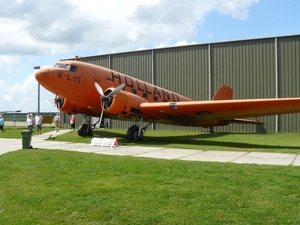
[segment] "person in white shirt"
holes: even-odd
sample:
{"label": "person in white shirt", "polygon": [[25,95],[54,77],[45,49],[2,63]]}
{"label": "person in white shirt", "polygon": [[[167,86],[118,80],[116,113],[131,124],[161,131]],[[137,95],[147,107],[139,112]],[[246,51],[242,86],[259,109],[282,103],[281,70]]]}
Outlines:
{"label": "person in white shirt", "polygon": [[34,123],[34,118],[33,120],[32,114],[27,114],[27,118],[26,123],[27,126],[29,131],[32,131]]}
{"label": "person in white shirt", "polygon": [[75,117],[73,114],[70,119],[70,129],[76,130],[75,129]]}
{"label": "person in white shirt", "polygon": [[59,131],[60,123],[60,117],[58,112],[54,118],[55,129],[57,133]]}
{"label": "person in white shirt", "polygon": [[37,135],[41,135],[42,125],[42,121],[43,119],[42,114],[41,116],[38,112],[35,117],[35,122],[37,133]]}

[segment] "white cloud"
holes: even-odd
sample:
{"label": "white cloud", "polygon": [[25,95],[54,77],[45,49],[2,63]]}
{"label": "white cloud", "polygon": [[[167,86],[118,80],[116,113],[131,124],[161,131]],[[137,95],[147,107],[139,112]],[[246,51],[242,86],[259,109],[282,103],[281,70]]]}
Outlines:
{"label": "white cloud", "polygon": [[193,44],[198,44],[196,42],[192,42],[190,43],[185,40],[181,41],[177,41],[174,45],[175,46],[181,46]]}
{"label": "white cloud", "polygon": [[41,1],[37,2],[33,0],[15,2],[6,0],[2,11],[5,12],[0,18],[1,30],[1,36],[0,53],[8,54],[33,55],[42,55],[48,52],[56,53],[84,46],[92,48],[103,49],[109,49],[112,51],[123,51],[136,46],[135,49],[148,45],[156,46],[164,43],[171,44],[179,39],[187,39],[192,40],[196,35],[200,25],[202,24],[207,13],[213,10],[240,19],[246,19],[248,16],[248,7],[259,0],[216,0],[208,1],[200,0],[181,1],[163,0],[159,1],[147,0],[142,1],[136,0],[127,1],[121,0],[97,2],[89,0],[83,2],[79,0],[65,0]]}
{"label": "white cloud", "polygon": [[[13,105],[9,107],[17,107],[26,108],[28,104],[29,103],[33,100],[32,95],[35,95],[36,91],[37,83],[33,75],[31,73],[23,83],[16,83],[11,86],[12,85],[4,85],[1,89],[0,91],[1,95],[1,105],[4,106],[9,103],[16,103],[14,104],[10,104]],[[8,109],[11,110],[15,110],[13,109]]]}
{"label": "white cloud", "polygon": [[67,0],[67,2],[71,4],[75,9],[75,14],[79,17],[84,17],[89,14],[89,19],[93,20],[97,19],[98,20],[111,21],[115,20],[118,21],[122,21],[123,18],[131,14],[138,6],[143,5],[152,5],[159,4],[159,0],[132,0],[128,1],[122,0],[106,1],[95,3],[95,0],[85,0],[84,5],[81,0]]}
{"label": "white cloud", "polygon": [[13,98],[12,99],[12,95],[9,94],[5,94],[2,96],[2,100],[5,102],[11,101]]}
{"label": "white cloud", "polygon": [[[92,49],[95,53],[109,53],[149,48],[184,45],[195,42],[199,30],[209,12],[214,11],[242,20],[247,19],[249,6],[259,0],[194,0],[184,1],[162,0],[112,0],[108,1],[80,0],[54,0],[50,1],[22,0],[2,0],[0,12],[0,33],[1,37],[0,48],[0,108],[16,106],[29,110],[35,110],[37,99],[37,83],[33,74],[24,71],[24,67],[30,67],[31,72],[33,66],[38,65],[37,61],[49,54],[51,59],[61,53],[68,52],[68,56],[75,53],[83,56],[84,52]],[[42,89],[41,100],[49,104],[48,99],[54,95]],[[11,78],[18,79],[12,85]],[[8,74],[15,75],[8,78]]]}
{"label": "white cloud", "polygon": [[213,33],[209,33],[207,36],[207,38],[211,38],[215,35]]}
{"label": "white cloud", "polygon": [[5,85],[5,81],[4,80],[0,80],[0,88],[4,87]]}
{"label": "white cloud", "polygon": [[[11,85],[6,84],[4,80],[0,81],[0,111],[7,110],[17,110],[21,109],[23,111],[29,112],[33,112],[37,110],[38,92],[38,84],[33,74],[29,74],[25,80]],[[51,103],[49,104],[48,98],[54,98],[54,95],[46,90],[40,86],[40,101],[46,103],[43,105],[47,105],[50,107],[44,108],[44,111],[56,111],[56,109],[52,107]]]}
{"label": "white cloud", "polygon": [[235,18],[243,20],[247,19],[249,15],[248,14],[248,8],[251,4],[256,3],[260,0],[229,0],[223,1],[219,0],[221,1],[215,1],[219,3],[213,5],[213,6],[219,13],[229,15]]}
{"label": "white cloud", "polygon": [[12,66],[20,61],[20,56],[14,55],[16,56],[8,55],[0,55],[0,79],[2,78],[3,80],[4,76],[3,78],[1,74],[1,72],[11,73],[13,72],[12,67]]}

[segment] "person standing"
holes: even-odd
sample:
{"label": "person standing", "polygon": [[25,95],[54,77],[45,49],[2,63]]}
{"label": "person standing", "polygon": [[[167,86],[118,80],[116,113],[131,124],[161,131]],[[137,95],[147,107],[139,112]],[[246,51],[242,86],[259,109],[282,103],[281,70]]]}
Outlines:
{"label": "person standing", "polygon": [[26,123],[27,126],[29,131],[32,131],[34,123],[34,118],[33,120],[32,114],[27,114],[27,118]]}
{"label": "person standing", "polygon": [[57,133],[58,132],[60,127],[60,117],[58,112],[54,118],[55,129]]}
{"label": "person standing", "polygon": [[76,130],[75,129],[75,117],[73,114],[70,119],[70,129]]}
{"label": "person standing", "polygon": [[1,114],[0,116],[0,129],[3,133],[4,129],[4,118]]}
{"label": "person standing", "polygon": [[35,122],[37,133],[37,135],[41,135],[42,125],[42,121],[43,119],[42,114],[41,116],[38,112],[35,117]]}

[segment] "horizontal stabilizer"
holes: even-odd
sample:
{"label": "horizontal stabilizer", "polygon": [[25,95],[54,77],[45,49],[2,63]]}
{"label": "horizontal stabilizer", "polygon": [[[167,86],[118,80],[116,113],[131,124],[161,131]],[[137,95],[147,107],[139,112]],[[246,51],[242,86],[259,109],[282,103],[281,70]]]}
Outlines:
{"label": "horizontal stabilizer", "polygon": [[251,124],[264,125],[264,123],[256,120],[239,119],[238,119],[234,119],[227,122],[233,123],[246,124]]}

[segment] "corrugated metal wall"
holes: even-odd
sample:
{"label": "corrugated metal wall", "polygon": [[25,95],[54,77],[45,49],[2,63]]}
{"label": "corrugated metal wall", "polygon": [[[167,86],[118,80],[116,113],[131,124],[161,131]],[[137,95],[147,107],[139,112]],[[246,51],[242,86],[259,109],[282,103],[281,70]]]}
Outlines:
{"label": "corrugated metal wall", "polygon": [[[212,70],[213,90],[216,91],[219,86],[223,84],[229,85],[233,90],[233,99],[266,98],[274,98],[276,93],[275,88],[275,56],[274,58],[275,48],[274,39],[262,39],[260,40],[238,41],[234,43],[230,42],[212,45]],[[215,128],[218,130],[223,131],[255,132],[258,127],[253,125],[248,125],[232,124],[226,127]],[[259,120],[265,122],[268,130],[274,130],[274,117],[269,117],[259,118]]]}
{"label": "corrugated metal wall", "polygon": [[91,63],[97,65],[102,66],[108,68],[110,67],[110,55],[100,55],[98,56],[83,57],[78,59],[79,60],[85,62]]}
{"label": "corrugated metal wall", "polygon": [[[300,97],[300,87],[299,89],[300,81],[300,36],[293,36],[291,37],[285,37],[277,38],[278,54],[278,75],[279,79],[278,86],[279,97]],[[278,132],[291,132],[295,133],[300,131],[300,122],[299,113],[296,114],[284,115],[279,116]]]}
{"label": "corrugated metal wall", "polygon": [[[300,97],[299,85],[300,67],[300,35],[288,36],[256,39],[204,44],[129,52],[80,58],[80,60],[109,68],[170,90],[186,96],[195,100],[209,100],[221,85],[226,84],[232,87],[233,91],[233,97],[236,99],[290,97]],[[299,132],[300,114],[291,114],[293,115],[273,116],[258,118],[252,118],[265,122],[265,126],[243,125],[232,124],[226,127],[216,127],[215,130],[220,131],[255,132]],[[190,128],[156,124],[153,128],[158,129],[191,129],[202,130],[202,128]],[[112,121],[111,124],[113,128],[123,128],[127,129],[130,125],[130,122]]]}
{"label": "corrugated metal wall", "polygon": [[[154,51],[155,59],[154,68],[155,84],[159,86],[175,92],[188,97],[195,100],[208,100],[208,85],[207,87],[208,79],[208,49],[207,45],[192,45],[194,46],[181,47],[165,49],[158,49]],[[158,124],[155,128],[160,129],[196,129],[194,128],[175,126]]]}

